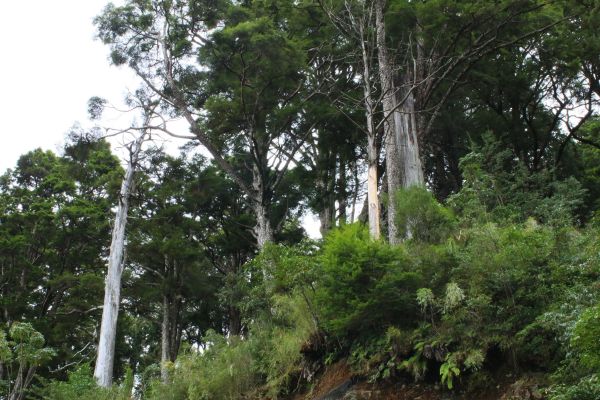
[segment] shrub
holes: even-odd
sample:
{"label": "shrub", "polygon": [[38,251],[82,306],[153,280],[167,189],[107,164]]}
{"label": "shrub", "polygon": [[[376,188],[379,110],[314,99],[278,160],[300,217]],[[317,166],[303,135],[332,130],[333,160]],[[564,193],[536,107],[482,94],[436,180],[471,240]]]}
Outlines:
{"label": "shrub", "polygon": [[454,229],[455,225],[455,219],[451,210],[443,206],[434,198],[432,194],[423,187],[413,186],[413,187],[399,191],[396,196],[395,201],[396,201],[397,223],[400,237],[405,238],[412,238],[418,241],[429,243],[438,243],[443,241],[448,238]]}
{"label": "shrub", "polygon": [[390,325],[410,326],[415,324],[418,307],[412,294],[420,285],[422,276],[413,270],[408,256],[403,248],[391,246],[381,241],[374,241],[369,238],[368,231],[362,226],[354,224],[333,231],[326,239],[320,260],[322,269],[319,279],[316,297],[317,307],[322,317],[321,322],[326,329],[339,337],[354,337],[366,334],[370,335],[380,332]]}
{"label": "shrub", "polygon": [[553,387],[549,392],[549,400],[596,400],[600,398],[600,375],[593,375],[582,379],[574,385],[558,385]]}
{"label": "shrub", "polygon": [[128,372],[125,381],[119,386],[115,385],[107,389],[98,387],[92,374],[91,368],[88,364],[84,364],[75,370],[69,373],[68,381],[64,382],[58,381],[53,381],[48,384],[44,391],[43,399],[52,400],[127,400],[131,398],[133,383],[133,376],[131,371]]}
{"label": "shrub", "polygon": [[50,360],[55,354],[54,350],[44,346],[45,340],[42,334],[33,328],[30,323],[22,322],[14,322],[10,327],[7,335],[4,331],[0,330],[0,363],[5,373],[0,376],[0,399],[3,391],[7,398],[23,398],[30,389],[37,368]]}
{"label": "shrub", "polygon": [[600,304],[585,311],[576,324],[571,341],[571,345],[578,354],[583,367],[589,368],[592,372],[600,370]]}

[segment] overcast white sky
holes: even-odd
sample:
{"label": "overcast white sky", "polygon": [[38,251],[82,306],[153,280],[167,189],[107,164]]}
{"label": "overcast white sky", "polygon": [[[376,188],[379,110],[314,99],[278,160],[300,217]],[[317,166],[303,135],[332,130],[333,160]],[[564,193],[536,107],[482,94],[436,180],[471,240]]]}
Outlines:
{"label": "overcast white sky", "polygon": [[102,43],[94,39],[94,28],[92,21],[108,2],[107,0],[32,0],[28,1],[3,1],[0,10],[0,47],[2,54],[0,61],[0,132],[2,139],[0,150],[0,171],[13,166],[20,155],[37,147],[54,150],[63,142],[64,135],[75,122],[80,122],[82,126],[93,126],[87,119],[87,100],[92,96],[100,96],[116,103],[121,101],[128,88],[134,90],[137,84],[133,74],[125,69],[110,66],[107,58],[108,50]]}

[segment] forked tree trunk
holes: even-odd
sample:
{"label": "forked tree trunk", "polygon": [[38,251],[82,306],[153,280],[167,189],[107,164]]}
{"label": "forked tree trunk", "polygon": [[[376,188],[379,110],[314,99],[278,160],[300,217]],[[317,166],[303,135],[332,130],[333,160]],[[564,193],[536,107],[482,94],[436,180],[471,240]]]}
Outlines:
{"label": "forked tree trunk", "polygon": [[94,376],[99,386],[108,387],[112,385],[113,370],[115,351],[116,331],[120,300],[121,279],[123,267],[123,259],[125,240],[125,234],[129,204],[129,200],[133,185],[134,171],[136,167],[140,151],[145,135],[141,135],[131,147],[125,176],[122,182],[112,235],[108,264],[108,269],[105,281],[105,294],[100,333]]}

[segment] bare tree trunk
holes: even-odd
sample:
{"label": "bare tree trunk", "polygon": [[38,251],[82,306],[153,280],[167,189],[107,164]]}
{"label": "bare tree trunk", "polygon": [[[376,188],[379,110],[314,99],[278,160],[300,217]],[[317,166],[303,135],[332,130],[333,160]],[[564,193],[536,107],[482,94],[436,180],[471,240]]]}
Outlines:
{"label": "bare tree trunk", "polygon": [[122,182],[112,235],[108,264],[108,270],[105,282],[105,293],[99,341],[94,376],[99,386],[108,388],[112,383],[117,323],[120,300],[121,279],[123,268],[123,258],[125,242],[125,234],[129,205],[129,200],[133,185],[134,172],[137,164],[142,144],[145,139],[145,135],[141,135],[129,148],[130,153],[125,176]]}
{"label": "bare tree trunk", "polygon": [[365,35],[364,28],[361,24],[360,29],[361,47],[363,66],[363,87],[365,107],[365,112],[367,124],[368,148],[367,146],[368,162],[367,199],[368,203],[368,216],[370,237],[376,240],[380,238],[380,211],[378,193],[378,177],[377,173],[378,163],[378,154],[376,140],[376,133],[374,125],[374,102],[372,97],[369,56],[365,42]]}

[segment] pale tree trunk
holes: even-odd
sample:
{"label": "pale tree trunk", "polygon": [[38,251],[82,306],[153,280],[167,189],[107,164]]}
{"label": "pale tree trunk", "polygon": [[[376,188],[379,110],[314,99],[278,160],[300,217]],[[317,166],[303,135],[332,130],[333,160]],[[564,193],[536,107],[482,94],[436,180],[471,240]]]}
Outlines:
{"label": "pale tree trunk", "polygon": [[397,144],[402,162],[402,187],[407,188],[414,186],[424,186],[425,184],[423,168],[420,156],[420,150],[418,134],[417,114],[415,108],[415,99],[413,93],[408,93],[401,107],[402,127],[399,133],[400,139]]}
{"label": "pale tree trunk", "polygon": [[324,238],[333,226],[334,214],[334,207],[328,201],[327,204],[322,205],[323,208],[319,211],[320,229],[321,236]]}
{"label": "pale tree trunk", "polygon": [[378,164],[378,154],[376,140],[376,133],[374,125],[374,105],[371,88],[370,65],[369,57],[365,41],[364,27],[360,27],[361,48],[363,64],[363,87],[365,107],[365,113],[367,125],[368,147],[367,146],[368,162],[367,194],[368,210],[369,232],[371,238],[376,240],[380,238],[380,211],[378,193],[378,176],[377,172]]}
{"label": "pale tree trunk", "polygon": [[116,330],[120,300],[121,279],[123,267],[123,258],[125,242],[125,234],[129,204],[129,200],[133,185],[134,172],[145,135],[141,135],[132,145],[129,149],[130,153],[125,176],[122,182],[112,235],[109,255],[107,275],[105,281],[105,294],[100,333],[94,376],[99,386],[108,388],[112,383],[113,369],[115,353]]}
{"label": "pale tree trunk", "polygon": [[369,230],[371,239],[380,239],[380,210],[377,186],[378,180],[377,174],[378,160],[377,150],[374,138],[368,137],[368,181],[367,186],[368,210]]}
{"label": "pale tree trunk", "polygon": [[25,365],[22,363],[20,363],[18,372],[17,377],[13,386],[9,391],[8,400],[23,400],[25,397],[25,392],[30,385],[33,379],[34,374],[36,370],[36,366],[29,366],[25,373]]}
{"label": "pale tree trunk", "polygon": [[269,211],[267,206],[261,201],[257,201],[254,206],[257,222],[255,228],[255,232],[257,243],[259,249],[263,249],[267,243],[273,242],[274,236],[272,227],[269,216]]}
{"label": "pale tree trunk", "polygon": [[395,195],[399,189],[417,185],[424,185],[424,180],[419,150],[413,93],[407,91],[402,103],[398,105],[397,94],[397,89],[394,82],[394,68],[393,63],[389,55],[386,43],[386,32],[384,14],[385,0],[375,0],[376,24],[376,34],[378,49],[379,72],[382,91],[383,93],[382,102],[384,117],[383,123],[386,136],[385,146],[386,150],[386,173],[389,199],[388,206],[388,239],[391,244],[396,244],[400,242],[399,231],[396,221],[396,213]]}
{"label": "pale tree trunk", "polygon": [[267,202],[263,177],[257,165],[254,165],[253,170],[253,188],[255,196],[252,200],[256,220],[256,224],[254,228],[254,232],[259,250],[263,249],[267,243],[273,242],[274,236],[272,225],[269,216],[269,208]]}

